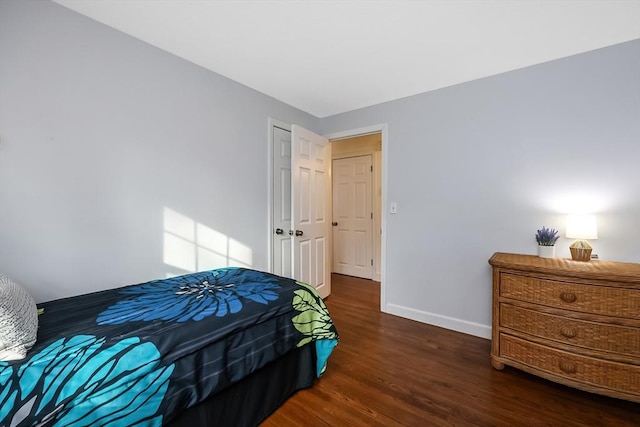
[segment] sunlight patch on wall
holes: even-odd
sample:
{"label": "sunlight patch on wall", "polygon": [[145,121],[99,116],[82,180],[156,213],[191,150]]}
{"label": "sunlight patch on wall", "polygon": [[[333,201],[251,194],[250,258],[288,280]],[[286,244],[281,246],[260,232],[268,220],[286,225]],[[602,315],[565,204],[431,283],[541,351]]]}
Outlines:
{"label": "sunlight patch on wall", "polygon": [[[251,248],[225,234],[197,222],[191,218],[166,207],[164,207],[164,230],[163,259],[164,263],[179,270],[179,274],[183,274],[230,266],[252,268],[252,252]],[[169,277],[175,273],[167,273]]]}

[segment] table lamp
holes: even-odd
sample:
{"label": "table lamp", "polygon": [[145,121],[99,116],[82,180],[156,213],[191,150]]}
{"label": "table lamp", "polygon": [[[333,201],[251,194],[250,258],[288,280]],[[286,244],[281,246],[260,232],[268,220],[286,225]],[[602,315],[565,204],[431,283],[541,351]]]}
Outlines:
{"label": "table lamp", "polygon": [[596,219],[595,215],[568,215],[566,223],[566,237],[577,239],[570,246],[571,255],[573,260],[578,261],[590,261],[591,257],[592,248],[587,241],[587,239],[598,239]]}

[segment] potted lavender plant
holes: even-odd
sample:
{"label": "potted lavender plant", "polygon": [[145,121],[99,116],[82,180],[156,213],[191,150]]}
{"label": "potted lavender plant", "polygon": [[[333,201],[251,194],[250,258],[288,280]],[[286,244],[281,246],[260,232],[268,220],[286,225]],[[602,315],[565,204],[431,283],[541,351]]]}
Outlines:
{"label": "potted lavender plant", "polygon": [[547,228],[543,226],[541,230],[537,230],[535,237],[538,244],[538,256],[542,258],[555,258],[555,244],[559,237],[557,230],[553,229]]}

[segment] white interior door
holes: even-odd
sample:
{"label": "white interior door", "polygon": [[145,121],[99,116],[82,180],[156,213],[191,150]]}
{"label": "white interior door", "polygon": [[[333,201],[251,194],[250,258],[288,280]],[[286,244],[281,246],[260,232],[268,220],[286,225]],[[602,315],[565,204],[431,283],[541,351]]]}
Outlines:
{"label": "white interior door", "polygon": [[291,256],[292,246],[292,237],[288,234],[291,228],[291,215],[292,211],[291,202],[292,189],[291,184],[292,173],[291,144],[291,132],[276,126],[272,126],[273,156],[273,227],[272,252],[273,256],[272,267],[272,273],[286,277],[293,277]]}
{"label": "white interior door", "polygon": [[373,279],[373,244],[372,237],[373,221],[372,178],[373,172],[371,155],[360,156],[333,160],[332,172],[333,182],[333,272],[369,279]]}
{"label": "white interior door", "polygon": [[331,283],[329,257],[330,241],[330,212],[331,204],[330,193],[331,189],[330,172],[330,145],[327,139],[293,124],[291,137],[292,145],[292,213],[293,249],[292,254],[294,278],[314,286],[324,299],[331,293]]}

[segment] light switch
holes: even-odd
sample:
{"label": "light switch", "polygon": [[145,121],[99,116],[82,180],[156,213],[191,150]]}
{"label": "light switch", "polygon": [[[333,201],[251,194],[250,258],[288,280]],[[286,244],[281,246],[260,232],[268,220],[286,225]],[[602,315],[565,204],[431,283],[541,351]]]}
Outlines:
{"label": "light switch", "polygon": [[397,204],[396,202],[392,202],[390,205],[390,208],[389,213],[392,214],[396,214],[397,212]]}

